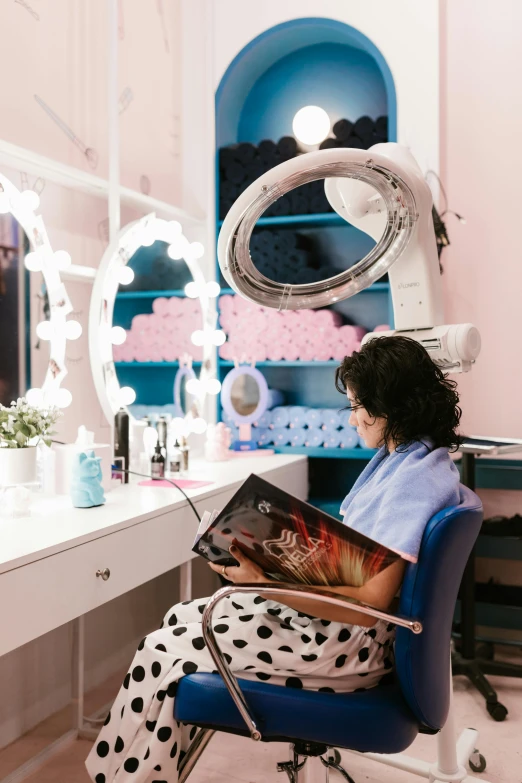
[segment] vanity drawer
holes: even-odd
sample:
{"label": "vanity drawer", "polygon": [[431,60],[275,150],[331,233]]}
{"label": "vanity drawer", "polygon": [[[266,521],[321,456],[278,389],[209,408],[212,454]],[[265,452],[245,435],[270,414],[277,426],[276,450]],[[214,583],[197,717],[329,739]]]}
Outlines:
{"label": "vanity drawer", "polygon": [[[195,557],[191,550],[197,529],[197,522],[190,508],[182,508],[173,512],[154,517],[135,525],[42,559],[0,575],[0,656],[5,653],[65,623]],[[106,580],[95,574],[109,568],[110,576]]]}

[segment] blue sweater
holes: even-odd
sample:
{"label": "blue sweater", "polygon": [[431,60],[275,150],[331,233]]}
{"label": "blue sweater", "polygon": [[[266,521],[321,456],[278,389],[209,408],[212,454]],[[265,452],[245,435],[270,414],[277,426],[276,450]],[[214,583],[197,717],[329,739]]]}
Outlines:
{"label": "blue sweater", "polygon": [[340,512],[344,517],[344,523],[393,550],[409,561],[416,563],[424,530],[429,520],[437,513],[445,508],[458,505],[460,501],[460,480],[459,473],[446,448],[438,448],[431,451],[426,443],[418,441],[409,445],[407,449],[386,454],[385,446],[381,448],[361,473],[350,492],[342,503]]}

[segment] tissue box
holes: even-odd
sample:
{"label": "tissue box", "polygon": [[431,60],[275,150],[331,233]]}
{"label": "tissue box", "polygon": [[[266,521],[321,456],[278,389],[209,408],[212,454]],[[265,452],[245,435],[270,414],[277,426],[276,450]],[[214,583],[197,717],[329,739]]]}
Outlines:
{"label": "tissue box", "polygon": [[101,457],[102,483],[105,492],[110,491],[112,485],[111,483],[112,447],[108,444],[94,444],[83,446],[76,444],[53,444],[53,450],[56,454],[55,482],[56,494],[70,494],[70,489],[72,468],[75,455],[83,451],[94,451],[97,456]]}

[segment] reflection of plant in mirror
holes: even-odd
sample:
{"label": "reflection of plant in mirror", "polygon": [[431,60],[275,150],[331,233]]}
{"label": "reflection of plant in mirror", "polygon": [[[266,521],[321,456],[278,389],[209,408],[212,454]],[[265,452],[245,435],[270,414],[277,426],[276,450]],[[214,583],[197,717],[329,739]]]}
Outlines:
{"label": "reflection of plant in mirror", "polygon": [[44,410],[30,405],[25,398],[19,398],[16,402],[12,402],[10,407],[0,406],[0,447],[21,448],[37,445],[42,439],[49,447],[51,444],[52,428],[60,416],[62,411],[55,407],[50,407]]}

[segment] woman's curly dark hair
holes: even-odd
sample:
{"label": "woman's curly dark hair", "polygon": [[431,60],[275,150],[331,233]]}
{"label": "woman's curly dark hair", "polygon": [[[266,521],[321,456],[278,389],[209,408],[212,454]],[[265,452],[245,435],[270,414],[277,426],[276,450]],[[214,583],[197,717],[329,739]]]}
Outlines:
{"label": "woman's curly dark hair", "polygon": [[447,379],[439,367],[434,364],[426,350],[415,340],[401,336],[373,338],[358,351],[346,357],[336,371],[335,383],[337,390],[344,394],[348,388],[353,395],[355,403],[365,408],[371,416],[385,418],[384,443],[393,442],[400,447],[417,440],[430,439],[435,447],[447,447],[454,452],[462,441],[457,432],[460,421],[461,411],[455,382]]}

